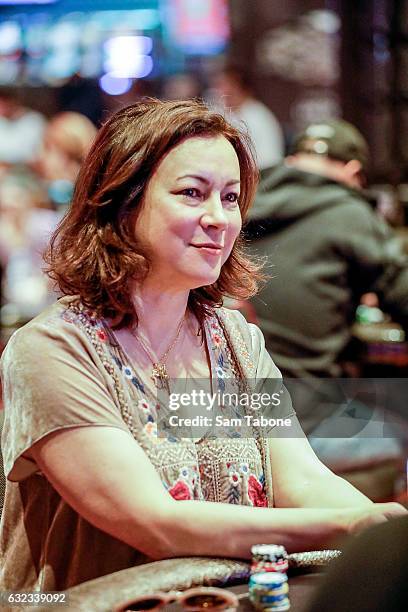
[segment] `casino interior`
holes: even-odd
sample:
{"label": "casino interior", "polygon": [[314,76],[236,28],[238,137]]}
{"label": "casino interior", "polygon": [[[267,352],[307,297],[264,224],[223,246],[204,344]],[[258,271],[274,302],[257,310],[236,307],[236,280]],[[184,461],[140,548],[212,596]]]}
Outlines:
{"label": "casino interior", "polygon": [[[262,217],[251,216],[246,248],[267,257],[268,267],[275,267],[264,293],[248,301],[225,302],[263,330],[268,350],[282,371],[295,408],[314,449],[324,463],[376,503],[396,502],[407,507],[408,427],[406,412],[408,353],[408,0],[363,0],[354,3],[340,0],[7,0],[0,0],[0,353],[12,335],[60,297],[43,271],[42,251],[70,204],[77,175],[99,127],[116,111],[147,96],[167,100],[199,98],[244,127],[252,137],[266,194],[274,166],[295,167],[294,157],[311,153],[299,146],[298,134],[306,134],[314,156],[348,167],[358,162],[359,203],[364,198],[368,221],[360,234],[339,217],[331,235],[345,233],[343,255],[348,270],[334,273],[317,213],[312,220],[320,258],[307,270],[321,270],[320,284],[311,289],[312,276],[303,276],[302,285],[323,305],[315,321],[304,313],[307,296],[275,310],[273,283],[284,277],[290,296],[295,296],[290,266],[286,262],[279,277],[279,254],[289,242],[289,233],[303,219],[270,218],[271,233],[263,234]],[[402,520],[397,530],[385,533],[387,554],[377,556],[366,539],[366,555],[359,554],[357,541],[345,544],[345,550],[281,552],[280,542],[258,542],[266,548],[253,551],[253,560],[194,557],[159,560],[129,568],[67,588],[65,609],[94,611],[157,610],[288,610],[295,612],[377,611],[394,612],[407,608],[408,558],[399,545],[407,535],[407,523]],[[312,355],[317,361],[341,334],[342,317],[348,321],[344,343],[329,370],[312,364]],[[270,322],[289,312],[307,346],[295,343],[288,353],[285,344],[294,334],[279,335],[286,321]],[[13,603],[35,609],[64,609],[63,599],[21,599],[17,592]],[[357,144],[354,156],[346,151],[348,132],[329,123],[341,119],[356,127],[365,144]],[[308,266],[307,239],[294,238]],[[317,597],[329,578],[332,600]],[[2,509],[6,477],[0,468],[0,513]],[[360,599],[339,596],[352,587],[361,595]],[[302,366],[297,375],[287,363],[298,358]],[[284,194],[285,185],[273,184],[270,194]],[[326,418],[327,401],[336,404],[332,418]],[[316,421],[309,427],[310,405]],[[350,583],[344,578],[353,562]],[[266,205],[262,194],[254,207]],[[339,304],[329,301],[342,292]],[[0,397],[0,422],[5,417]],[[336,256],[343,247],[332,246]]]}

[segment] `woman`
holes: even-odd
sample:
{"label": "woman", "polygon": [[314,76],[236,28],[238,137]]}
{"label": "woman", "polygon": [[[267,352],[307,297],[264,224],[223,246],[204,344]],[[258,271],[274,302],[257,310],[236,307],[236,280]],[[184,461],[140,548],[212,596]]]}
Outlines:
{"label": "woman", "polygon": [[256,167],[242,135],[199,102],[160,102],[152,99],[121,110],[104,124],[79,175],[71,208],[54,236],[48,256],[49,270],[65,297],[14,335],[3,356],[5,419],[3,449],[8,480],[2,527],[3,588],[57,590],[152,559],[190,555],[204,555],[249,558],[252,543],[277,542],[294,551],[326,546],[336,537],[403,511],[397,504],[376,505],[325,468],[315,457],[305,438],[224,440],[158,439],[155,428],[161,406],[156,400],[157,387],[171,391],[171,379],[211,378],[216,386],[227,378],[239,381],[245,377],[274,378],[279,374],[265,350],[261,331],[248,325],[238,313],[219,308],[224,292],[235,298],[248,297],[256,289],[257,266],[244,256],[238,235],[256,187]]}

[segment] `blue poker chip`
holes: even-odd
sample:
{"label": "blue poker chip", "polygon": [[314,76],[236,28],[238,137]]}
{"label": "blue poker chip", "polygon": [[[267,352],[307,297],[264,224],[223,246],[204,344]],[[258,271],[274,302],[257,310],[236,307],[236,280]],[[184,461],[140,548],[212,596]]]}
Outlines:
{"label": "blue poker chip", "polygon": [[261,604],[271,603],[284,602],[287,598],[287,594],[285,593],[281,593],[283,594],[270,594],[260,595],[258,599]]}
{"label": "blue poker chip", "polygon": [[287,582],[287,578],[286,574],[279,572],[263,572],[250,575],[249,585],[255,587],[259,586],[268,589],[275,589],[280,587]]}

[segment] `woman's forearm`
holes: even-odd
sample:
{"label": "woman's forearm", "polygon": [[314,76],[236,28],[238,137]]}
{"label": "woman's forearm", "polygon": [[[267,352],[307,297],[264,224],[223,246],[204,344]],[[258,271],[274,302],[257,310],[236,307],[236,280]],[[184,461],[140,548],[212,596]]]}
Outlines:
{"label": "woman's forearm", "polygon": [[334,508],[369,507],[373,505],[372,501],[348,482],[340,477],[330,473],[329,475],[321,477],[312,481],[301,482],[290,490],[290,494],[285,500],[285,494],[281,494],[279,500],[280,507],[325,508]]}
{"label": "woman's forearm", "polygon": [[259,508],[201,501],[175,501],[165,489],[156,470],[139,447],[127,433],[117,429],[85,427],[56,432],[37,442],[31,451],[42,472],[62,498],[81,516],[96,527],[153,558],[160,558],[197,555],[249,558],[251,545],[262,542],[283,544],[290,552],[334,546],[338,538],[348,533],[405,511],[398,504],[368,505],[354,504],[354,508]]}
{"label": "woman's forearm", "polygon": [[218,556],[249,559],[251,546],[257,543],[273,543],[282,544],[289,552],[318,549],[332,546],[348,533],[352,513],[351,509],[265,508],[258,508],[207,502],[186,501],[175,503],[168,514],[165,527],[163,524],[163,537],[164,549],[157,555],[164,558],[189,555]]}

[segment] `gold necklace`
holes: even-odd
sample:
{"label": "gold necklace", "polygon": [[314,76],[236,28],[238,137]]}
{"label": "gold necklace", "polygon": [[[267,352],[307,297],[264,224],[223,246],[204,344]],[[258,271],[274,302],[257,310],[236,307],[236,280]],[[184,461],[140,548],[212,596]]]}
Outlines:
{"label": "gold necklace", "polygon": [[139,343],[141,347],[149,358],[153,366],[151,374],[151,377],[157,389],[161,390],[165,389],[170,392],[169,382],[169,377],[166,366],[165,361],[166,358],[177,342],[179,338],[184,321],[184,315],[179,324],[175,335],[168,347],[161,357],[156,361],[149,348],[139,335],[137,334],[137,330],[131,329],[131,333]]}

